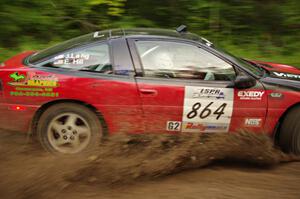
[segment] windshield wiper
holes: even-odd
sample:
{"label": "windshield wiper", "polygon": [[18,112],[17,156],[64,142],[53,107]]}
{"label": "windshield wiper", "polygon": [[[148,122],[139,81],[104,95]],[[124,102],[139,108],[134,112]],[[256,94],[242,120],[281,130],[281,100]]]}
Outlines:
{"label": "windshield wiper", "polygon": [[263,72],[262,77],[264,77],[268,71],[259,64],[253,62],[245,59],[241,58],[242,60],[254,66],[259,69],[259,70]]}

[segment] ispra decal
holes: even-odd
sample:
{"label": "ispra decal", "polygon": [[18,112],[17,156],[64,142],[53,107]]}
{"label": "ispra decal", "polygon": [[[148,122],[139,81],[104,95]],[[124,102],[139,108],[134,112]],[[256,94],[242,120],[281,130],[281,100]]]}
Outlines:
{"label": "ispra decal", "polygon": [[20,72],[14,72],[9,75],[9,76],[11,80],[8,84],[13,87],[14,91],[10,91],[10,95],[13,96],[17,96],[38,97],[58,97],[59,93],[54,90],[59,86],[58,82],[58,78],[54,75],[50,74],[39,74],[35,72],[22,73]]}

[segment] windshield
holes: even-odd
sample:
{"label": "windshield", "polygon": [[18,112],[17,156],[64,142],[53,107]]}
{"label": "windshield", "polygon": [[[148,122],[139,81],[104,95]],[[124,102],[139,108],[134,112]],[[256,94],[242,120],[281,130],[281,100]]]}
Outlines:
{"label": "windshield", "polygon": [[221,52],[223,55],[224,56],[235,63],[236,63],[244,68],[245,68],[256,76],[260,76],[259,77],[263,76],[263,72],[260,67],[258,67],[247,62],[242,59],[235,56],[230,53],[224,50],[216,47],[212,47],[219,52]]}
{"label": "windshield", "polygon": [[60,53],[72,48],[86,44],[90,43],[94,41],[98,41],[106,39],[108,36],[108,31],[104,31],[102,32],[96,32],[97,34],[96,36],[95,33],[92,33],[88,34],[78,37],[74,38],[59,44],[46,49],[36,53],[29,57],[29,59],[27,61],[31,64],[37,64],[44,61],[46,59],[51,56],[53,56]]}

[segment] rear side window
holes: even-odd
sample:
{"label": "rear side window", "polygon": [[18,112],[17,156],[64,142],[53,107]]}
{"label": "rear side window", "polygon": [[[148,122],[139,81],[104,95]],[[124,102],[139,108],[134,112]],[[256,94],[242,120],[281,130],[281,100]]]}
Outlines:
{"label": "rear side window", "polygon": [[137,48],[142,64],[144,71],[144,76],[167,78],[197,79],[200,80],[212,80],[229,81],[235,78],[235,71],[231,65],[218,57],[203,49],[196,46],[184,43],[169,41],[137,41],[136,44]]}
{"label": "rear side window", "polygon": [[[60,52],[62,52],[82,46],[97,41],[103,41],[107,38],[109,34],[108,31],[103,31],[101,32],[91,33],[89,34],[74,38],[51,47],[34,54],[27,61],[31,64],[38,64],[44,61],[49,57]],[[101,35],[101,37],[98,36]]]}
{"label": "rear side window", "polygon": [[85,71],[91,71],[105,73],[109,74],[113,73],[112,65],[110,59],[109,46],[105,43],[101,43],[103,44],[98,44],[78,49],[68,51],[58,54],[46,61],[40,64],[42,66],[47,67],[62,68]]}

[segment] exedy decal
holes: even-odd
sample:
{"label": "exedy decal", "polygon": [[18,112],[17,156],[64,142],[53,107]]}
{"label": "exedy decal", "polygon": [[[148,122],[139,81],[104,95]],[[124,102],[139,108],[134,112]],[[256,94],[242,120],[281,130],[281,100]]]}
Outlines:
{"label": "exedy decal", "polygon": [[239,91],[238,93],[238,97],[242,100],[261,100],[263,95],[266,92],[262,91]]}
{"label": "exedy decal", "polygon": [[276,77],[285,78],[289,78],[296,79],[300,80],[300,75],[287,73],[279,72],[272,72]]}

